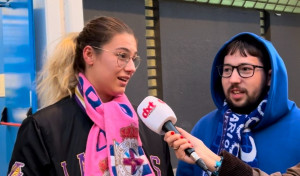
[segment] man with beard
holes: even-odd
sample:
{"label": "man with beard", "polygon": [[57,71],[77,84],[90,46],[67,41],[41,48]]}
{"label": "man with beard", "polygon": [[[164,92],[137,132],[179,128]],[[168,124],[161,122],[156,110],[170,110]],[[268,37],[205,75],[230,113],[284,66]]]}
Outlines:
{"label": "man with beard", "polygon": [[[270,42],[252,33],[240,33],[228,41],[224,45],[217,54],[213,62],[211,80],[211,91],[212,97],[217,109],[211,112],[200,119],[191,132],[194,136],[202,140],[214,153],[219,154],[224,150],[239,158],[247,164],[253,167],[261,169],[268,173],[272,173],[276,171],[284,172],[288,168],[298,163],[300,159],[300,111],[294,102],[288,99],[288,82],[286,69],[283,61],[273,46]],[[202,171],[200,167],[180,161],[178,167],[176,175],[199,176]]]}

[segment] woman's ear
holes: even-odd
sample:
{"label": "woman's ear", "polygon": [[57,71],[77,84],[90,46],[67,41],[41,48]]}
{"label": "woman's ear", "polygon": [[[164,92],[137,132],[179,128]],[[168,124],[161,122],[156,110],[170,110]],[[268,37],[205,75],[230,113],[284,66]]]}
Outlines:
{"label": "woman's ear", "polygon": [[272,71],[271,68],[268,72],[267,78],[268,84],[269,87],[271,83],[271,75]]}
{"label": "woman's ear", "polygon": [[95,53],[92,47],[88,45],[84,47],[83,52],[83,58],[87,66],[92,66],[94,63],[94,55]]}

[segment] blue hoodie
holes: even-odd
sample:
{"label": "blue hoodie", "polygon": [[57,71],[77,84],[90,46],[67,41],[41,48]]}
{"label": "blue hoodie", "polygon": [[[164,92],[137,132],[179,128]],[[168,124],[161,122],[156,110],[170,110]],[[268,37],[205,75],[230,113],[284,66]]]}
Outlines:
{"label": "blue hoodie", "polygon": [[[211,77],[211,91],[212,97],[217,109],[209,113],[200,119],[194,127],[191,133],[195,136],[200,139],[209,147],[211,146],[215,139],[217,132],[217,128],[220,118],[223,118],[224,110],[223,104],[225,97],[221,83],[221,79],[215,66],[223,64],[224,56],[222,56],[222,52],[229,42],[240,36],[245,35],[252,37],[263,44],[267,50],[270,58],[272,73],[267,105],[263,117],[256,127],[252,130],[257,150],[258,168],[268,173],[272,173],[277,171],[284,172],[290,167],[300,162],[300,111],[294,102],[288,99],[288,83],[287,72],[283,61],[272,44],[272,43],[252,33],[245,32],[237,35],[224,44],[215,57],[212,68]],[[177,172],[178,176],[186,175],[187,176],[197,176],[201,175],[202,171],[200,167],[180,161],[178,165]]]}

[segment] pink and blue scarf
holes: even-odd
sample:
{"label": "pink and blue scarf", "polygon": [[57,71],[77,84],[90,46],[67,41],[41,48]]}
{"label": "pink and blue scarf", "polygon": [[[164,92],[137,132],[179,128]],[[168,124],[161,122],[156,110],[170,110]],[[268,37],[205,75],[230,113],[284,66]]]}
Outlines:
{"label": "pink and blue scarf", "polygon": [[253,167],[257,167],[258,165],[257,152],[254,139],[252,134],[252,130],[259,122],[263,117],[265,108],[267,104],[267,97],[262,100],[256,109],[249,114],[239,114],[232,112],[228,105],[225,101],[224,105],[225,111],[223,118],[220,118],[218,125],[217,135],[215,140],[211,147],[214,152],[219,154],[223,150],[225,150],[244,161],[246,163]]}
{"label": "pink and blue scarf", "polygon": [[139,135],[138,122],[138,118],[133,108],[125,94],[115,97],[112,101],[105,103],[101,101],[94,88],[81,72],[79,75],[79,83],[75,91],[75,96],[90,118],[95,123],[90,130],[88,137],[85,154],[84,171],[85,176],[107,175],[116,176],[126,175],[147,176],[154,175],[146,156],[142,148],[142,144]]}

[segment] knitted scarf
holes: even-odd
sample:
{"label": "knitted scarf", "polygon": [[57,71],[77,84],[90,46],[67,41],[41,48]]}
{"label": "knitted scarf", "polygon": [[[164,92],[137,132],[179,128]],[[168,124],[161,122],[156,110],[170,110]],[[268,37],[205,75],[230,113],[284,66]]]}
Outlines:
{"label": "knitted scarf", "polygon": [[81,72],[79,75],[79,83],[75,91],[75,96],[81,107],[85,110],[87,114],[94,123],[94,124],[90,130],[87,141],[85,153],[84,172],[84,176],[92,176],[101,175],[106,176],[110,175],[113,176],[130,175],[141,176],[148,175],[146,176],[154,175],[147,158],[144,153],[139,135],[138,122],[138,118],[133,108],[125,94],[115,97],[112,101],[105,103],[101,101],[94,88]]}
{"label": "knitted scarf", "polygon": [[267,97],[262,100],[256,109],[249,114],[239,114],[232,112],[228,105],[225,101],[224,105],[225,111],[223,118],[220,118],[218,125],[217,135],[211,147],[214,152],[219,154],[223,150],[225,150],[244,161],[246,163],[253,167],[258,167],[257,152],[254,139],[252,135],[252,130],[259,122],[263,118],[265,109],[267,102]]}

